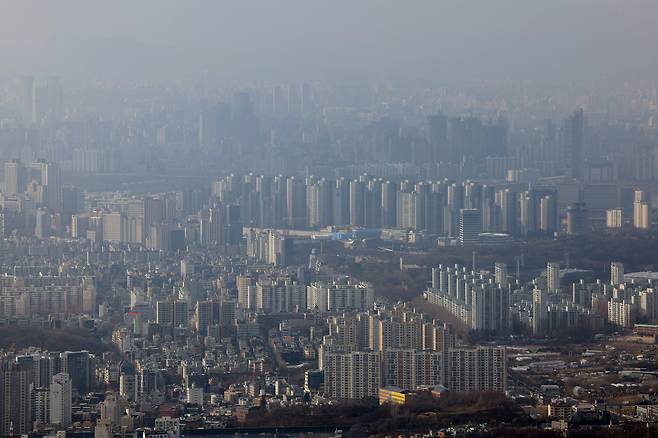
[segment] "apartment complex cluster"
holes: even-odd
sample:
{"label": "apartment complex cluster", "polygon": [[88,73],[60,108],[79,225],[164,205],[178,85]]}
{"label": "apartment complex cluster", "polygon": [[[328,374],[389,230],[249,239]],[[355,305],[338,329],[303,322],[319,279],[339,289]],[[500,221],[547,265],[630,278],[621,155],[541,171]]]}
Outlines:
{"label": "apartment complex cluster", "polygon": [[453,267],[438,266],[432,270],[432,285],[423,293],[426,300],[441,307],[457,318],[469,329],[479,333],[502,334],[508,333],[513,324],[519,324],[536,336],[574,329],[599,330],[606,323],[621,327],[631,328],[640,321],[655,321],[658,317],[657,296],[653,284],[657,278],[654,272],[624,273],[623,263],[612,262],[610,268],[610,281],[593,280],[591,271],[561,268],[559,263],[549,262],[543,274],[526,285],[508,275],[507,266],[503,263],[495,263],[495,273],[488,271],[471,271],[457,265]]}
{"label": "apartment complex cluster", "polygon": [[[461,345],[449,325],[433,320],[402,303],[393,305],[376,302],[371,284],[324,270],[320,255],[311,253],[308,265],[283,267],[256,261],[251,257],[215,253],[206,248],[179,253],[142,250],[107,251],[90,247],[58,265],[54,261],[74,252],[64,246],[50,257],[44,254],[39,260],[51,260],[43,266],[21,265],[15,262],[25,259],[18,251],[4,261],[16,264],[12,274],[3,276],[1,327],[48,331],[54,338],[73,331],[93,335],[111,327],[111,333],[102,336],[113,345],[104,351],[49,351],[37,347],[10,349],[2,353],[3,433],[19,433],[61,431],[95,431],[97,437],[121,433],[164,433],[162,426],[181,431],[203,424],[210,428],[241,424],[261,409],[309,403],[327,403],[345,399],[376,398],[384,387],[462,392],[507,390],[506,355],[504,347]],[[279,376],[281,367],[301,368],[298,378]],[[8,299],[26,291],[28,298]],[[23,302],[31,304],[31,312],[24,311]],[[172,424],[163,426],[164,418],[172,418]],[[60,297],[67,306],[54,306]],[[67,245],[80,245],[73,239]]]}
{"label": "apartment complex cluster", "polygon": [[292,238],[275,230],[318,230],[330,227],[334,229],[399,230],[412,233],[422,239],[448,238],[452,242],[468,246],[506,243],[515,238],[543,238],[561,234],[581,235],[595,228],[617,230],[628,228],[646,230],[652,228],[653,214],[650,191],[611,184],[586,184],[579,182],[523,182],[446,179],[414,181],[373,177],[365,174],[354,178],[306,176],[228,175],[200,188],[137,196],[119,192],[85,192],[70,184],[63,184],[61,170],[56,163],[40,160],[27,166],[17,159],[4,163],[5,189],[0,197],[0,230],[5,237],[15,233],[44,240],[54,236],[142,245],[153,250],[180,250],[190,245],[236,247],[242,242],[244,227],[248,227],[247,244],[249,254],[261,260],[284,265],[290,256]]}
{"label": "apartment complex cluster", "polygon": [[265,229],[317,229],[329,226],[395,229],[405,229],[433,236],[452,236],[467,244],[475,244],[480,233],[486,243],[488,234],[508,234],[512,236],[541,237],[563,232],[572,235],[583,234],[594,228],[620,228],[629,226],[640,229],[651,228],[652,214],[650,194],[644,190],[610,184],[585,184],[577,182],[535,182],[493,181],[487,183],[475,180],[411,180],[388,179],[366,175],[350,178],[339,176],[335,178],[310,176],[303,178],[292,176],[230,175],[213,182],[211,194],[224,202],[232,202],[242,207],[242,219],[245,225]]}
{"label": "apartment complex cluster", "polygon": [[432,270],[432,286],[425,291],[425,297],[430,303],[438,305],[447,310],[474,331],[503,334],[509,331],[510,288],[505,267],[499,263],[497,276],[485,273],[471,271],[457,265],[451,268],[440,265]]}
{"label": "apartment complex cluster", "polygon": [[436,321],[428,320],[426,316],[405,305],[397,305],[390,308],[383,307],[369,312],[345,314],[328,318],[329,334],[324,337],[319,354],[319,365],[323,375],[325,395],[332,398],[359,398],[377,396],[380,388],[390,386],[407,390],[428,389],[450,390],[458,392],[485,391],[506,392],[506,360],[504,347],[457,347],[456,338],[449,325]]}
{"label": "apartment complex cluster", "polygon": [[0,318],[46,318],[50,315],[93,314],[96,309],[96,289],[93,277],[85,276],[50,276],[39,273],[25,276],[6,276],[0,277]]}

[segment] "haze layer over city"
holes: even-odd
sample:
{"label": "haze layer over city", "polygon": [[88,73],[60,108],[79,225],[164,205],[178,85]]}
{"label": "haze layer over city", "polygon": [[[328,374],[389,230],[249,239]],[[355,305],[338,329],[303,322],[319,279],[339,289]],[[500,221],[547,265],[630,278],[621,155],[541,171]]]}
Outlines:
{"label": "haze layer over city", "polygon": [[0,9],[0,436],[119,438],[241,437],[658,436],[658,249],[658,3],[646,0],[424,1],[104,1],[63,0],[59,2],[6,0]]}

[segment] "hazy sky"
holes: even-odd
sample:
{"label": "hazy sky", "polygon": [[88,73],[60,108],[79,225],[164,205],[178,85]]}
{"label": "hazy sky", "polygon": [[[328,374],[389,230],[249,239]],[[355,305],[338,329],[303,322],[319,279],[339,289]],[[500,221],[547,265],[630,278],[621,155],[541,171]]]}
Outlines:
{"label": "hazy sky", "polygon": [[452,1],[396,0],[264,0],[260,1],[182,0],[0,0],[0,75],[31,73],[115,78],[123,76],[171,78],[189,76],[206,68],[226,77],[281,80],[350,78],[523,79],[581,80],[591,75],[617,79],[658,79],[658,0],[456,0]]}

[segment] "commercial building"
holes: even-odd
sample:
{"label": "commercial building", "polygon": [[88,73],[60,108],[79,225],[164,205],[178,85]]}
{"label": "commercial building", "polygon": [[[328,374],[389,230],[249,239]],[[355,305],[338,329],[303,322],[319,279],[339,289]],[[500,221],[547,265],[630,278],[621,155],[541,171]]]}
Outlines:
{"label": "commercial building", "polygon": [[481,231],[481,214],[479,210],[475,209],[461,209],[459,217],[459,240],[461,245],[466,246],[473,245],[478,243],[478,236]]}
{"label": "commercial building", "polygon": [[30,375],[30,371],[27,366],[20,364],[12,363],[6,360],[0,360],[0,435],[4,436],[8,436],[12,434],[26,434],[32,431],[31,418]]}

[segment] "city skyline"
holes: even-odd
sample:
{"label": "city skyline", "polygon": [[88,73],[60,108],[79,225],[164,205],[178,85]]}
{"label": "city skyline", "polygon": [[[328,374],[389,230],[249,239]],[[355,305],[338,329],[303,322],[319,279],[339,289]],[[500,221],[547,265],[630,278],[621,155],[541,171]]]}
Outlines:
{"label": "city skyline", "polygon": [[279,1],[30,1],[5,1],[0,12],[0,436],[43,438],[176,438],[198,436],[434,437],[439,436],[654,436],[658,428],[658,251],[658,118],[657,3],[645,0],[472,1]]}
{"label": "city skyline", "polygon": [[199,71],[214,71],[225,79],[247,78],[251,80],[278,79],[310,80],[379,79],[501,81],[534,80],[565,83],[595,79],[620,82],[655,78],[658,65],[649,54],[658,37],[650,18],[658,12],[654,2],[637,0],[621,5],[617,2],[591,0],[540,2],[505,0],[504,4],[479,1],[463,4],[423,1],[411,7],[395,2],[306,2],[291,0],[275,3],[193,1],[183,7],[175,1],[117,2],[94,5],[78,0],[69,0],[53,5],[36,2],[8,2],[0,22],[0,56],[10,61],[3,70],[15,76],[37,70],[84,79],[91,77],[108,80],[137,77],[159,83],[162,77],[169,80],[196,77]]}

